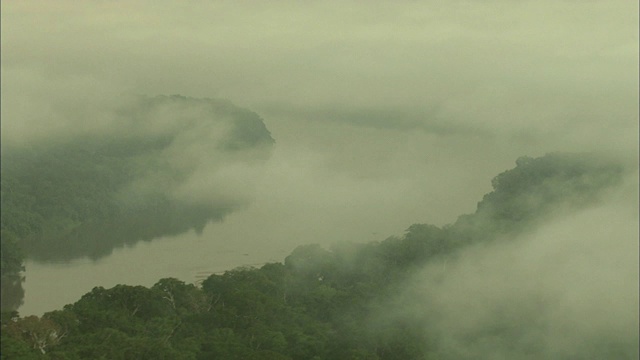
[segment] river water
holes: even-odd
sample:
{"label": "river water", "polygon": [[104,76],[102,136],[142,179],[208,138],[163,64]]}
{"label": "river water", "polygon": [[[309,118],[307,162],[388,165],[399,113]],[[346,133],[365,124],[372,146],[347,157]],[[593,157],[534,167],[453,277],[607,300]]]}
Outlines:
{"label": "river water", "polygon": [[[63,263],[40,263],[32,261],[26,261],[25,302],[19,310],[21,315],[41,315],[45,312],[54,310],[76,301],[95,286],[112,287],[119,284],[151,286],[162,278],[171,277],[190,283],[197,283],[212,273],[219,273],[241,266],[259,267],[266,262],[283,262],[285,258],[298,245],[305,243],[320,243],[328,247],[332,244],[331,238],[342,242],[350,236],[356,239],[381,240],[390,234],[370,232],[372,224],[362,225],[367,234],[359,234],[349,231],[346,224],[338,225],[335,220],[320,217],[320,223],[307,222],[308,230],[292,215],[289,221],[274,215],[273,222],[279,226],[266,227],[269,216],[261,216],[256,209],[248,209],[231,215],[223,223],[212,223],[199,235],[192,231],[178,236],[158,238],[148,242],[140,242],[134,246],[115,249],[111,255],[96,261],[85,258]],[[328,226],[324,230],[320,229],[323,225]],[[341,228],[345,233],[339,234]]]}
{"label": "river water", "polygon": [[271,247],[257,251],[246,243],[238,242],[230,244],[210,238],[206,233],[199,236],[192,232],[178,236],[157,239],[151,242],[138,243],[135,247],[117,249],[109,256],[97,261],[82,259],[64,263],[50,263],[44,264],[30,261],[26,262],[25,302],[19,310],[22,315],[41,315],[45,312],[60,308],[76,301],[95,286],[112,287],[118,284],[143,285],[149,287],[162,278],[173,277],[189,283],[196,283],[212,273],[217,273],[240,266],[259,266],[264,263],[282,261],[290,249],[282,247]]}
{"label": "river water", "polygon": [[326,247],[341,241],[362,242],[381,241],[390,236],[400,235],[413,223],[427,223],[441,225],[455,221],[458,215],[475,211],[476,204],[490,188],[490,179],[498,173],[513,166],[515,156],[472,139],[441,139],[425,133],[401,134],[392,131],[340,128],[339,136],[335,127],[293,128],[285,123],[268,125],[277,141],[275,149],[265,168],[249,206],[232,213],[221,222],[210,223],[200,235],[190,232],[177,236],[159,238],[129,247],[115,249],[111,255],[96,261],[80,259],[64,263],[41,263],[26,261],[25,302],[19,310],[21,315],[40,315],[76,301],[95,286],[109,288],[118,284],[151,286],[162,278],[173,277],[189,283],[197,282],[207,275],[242,266],[259,266],[267,262],[281,262],[296,247],[302,244],[318,243]]}

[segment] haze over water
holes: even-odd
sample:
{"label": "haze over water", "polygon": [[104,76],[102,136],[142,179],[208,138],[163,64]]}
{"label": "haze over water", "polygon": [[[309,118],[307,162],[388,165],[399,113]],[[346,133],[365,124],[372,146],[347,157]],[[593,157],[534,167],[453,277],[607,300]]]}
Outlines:
{"label": "haze over water", "polygon": [[[94,262],[82,259],[66,264],[26,263],[25,303],[20,309],[21,315],[40,314],[75,301],[94,286],[125,284],[151,285],[163,277],[175,277],[188,282],[196,281],[199,272],[216,272],[242,265],[281,261],[299,244],[379,241],[402,232],[413,223],[448,224],[462,214],[473,212],[496,174],[511,168],[521,155],[538,156],[554,151],[603,152],[637,168],[638,159],[638,4],[625,1],[495,1],[483,2],[441,1],[364,4],[353,2],[294,3],[178,2],[144,2],[6,1],[2,3],[2,143],[35,144],[73,134],[100,133],[114,126],[105,115],[124,94],[179,94],[196,98],[222,98],[260,114],[276,142],[272,154],[259,172],[250,174],[256,183],[239,191],[250,200],[248,207],[231,212],[223,221],[209,224],[200,236],[192,232],[116,249],[112,255]],[[637,223],[623,222],[630,235],[637,233]]]}

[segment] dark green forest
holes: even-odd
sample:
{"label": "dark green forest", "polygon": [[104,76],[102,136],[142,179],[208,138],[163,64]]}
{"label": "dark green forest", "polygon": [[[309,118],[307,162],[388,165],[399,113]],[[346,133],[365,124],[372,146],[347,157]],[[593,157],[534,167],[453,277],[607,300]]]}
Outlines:
{"label": "dark green forest", "polygon": [[246,199],[223,197],[198,201],[180,196],[178,192],[202,168],[213,173],[227,162],[257,164],[267,159],[274,141],[259,115],[222,100],[198,99],[175,96],[138,97],[107,114],[116,125],[109,131],[59,137],[36,143],[2,145],[1,161],[2,309],[17,309],[23,299],[22,280],[22,260],[25,256],[38,261],[64,261],[81,257],[96,259],[109,255],[115,248],[168,235],[173,235],[192,230],[200,232],[208,222],[222,220],[225,215],[246,205]]}
{"label": "dark green forest", "polygon": [[[243,204],[243,200],[237,199],[197,202],[175,196],[171,193],[189,178],[200,167],[221,167],[219,158],[248,162],[269,158],[269,147],[274,143],[260,116],[221,100],[202,100],[177,96],[142,97],[135,102],[115,111],[113,117],[123,118],[123,123],[112,133],[89,134],[2,149],[1,199],[2,203],[2,231],[16,238],[28,256],[37,260],[66,260],[86,256],[96,259],[110,254],[113,248],[142,240],[150,240],[158,236],[176,234],[192,229],[199,231],[210,221],[220,219]],[[172,126],[163,126],[162,117],[169,119]],[[209,150],[195,153],[192,149]]]}
{"label": "dark green forest", "polygon": [[[597,204],[606,191],[622,182],[624,167],[593,155],[553,153],[538,158],[520,157],[514,168],[498,175],[492,180],[493,190],[480,201],[474,214],[461,215],[455,223],[441,227],[427,224],[412,224],[404,234],[379,242],[338,244],[328,249],[312,244],[299,246],[281,263],[271,263],[258,268],[240,268],[209,277],[199,286],[170,278],[161,279],[151,287],[119,285],[109,289],[97,287],[76,302],[42,316],[20,317],[17,311],[4,311],[2,317],[2,359],[448,359],[436,336],[424,330],[423,319],[407,317],[382,317],[414,273],[429,264],[455,258],[463,249],[479,244],[505,242],[553,217]],[[21,266],[19,245],[25,244],[24,250],[37,252],[39,241],[34,235],[53,228],[59,233],[56,239],[68,238],[71,229],[99,217],[116,218],[123,211],[113,199],[114,192],[126,179],[128,161],[119,164],[124,171],[111,173],[105,165],[107,159],[117,162],[118,157],[102,154],[104,162],[93,162],[89,169],[97,170],[98,163],[105,172],[95,186],[103,191],[92,195],[87,205],[88,213],[79,210],[85,195],[74,193],[71,185],[60,196],[74,199],[59,203],[42,200],[18,177],[8,181],[11,185],[6,189],[3,175],[3,211],[5,206],[5,193],[12,193],[6,204],[17,208],[3,217],[2,254],[3,288],[6,274],[20,274]],[[535,347],[526,348],[526,359],[632,359],[638,356],[637,343],[609,341],[605,339],[578,354],[554,357]],[[517,338],[519,333],[499,322],[494,328],[485,330],[494,337]],[[189,226],[196,226],[207,219],[223,213],[223,209],[199,209],[208,215],[194,218]],[[180,212],[184,222],[193,214],[174,207],[168,218]],[[83,171],[85,165],[66,169],[60,176],[68,171]],[[159,140],[144,147],[161,147],[164,142]],[[63,218],[52,220],[51,215],[62,212]],[[143,240],[155,234],[140,234]],[[74,249],[70,242],[66,251]]]}

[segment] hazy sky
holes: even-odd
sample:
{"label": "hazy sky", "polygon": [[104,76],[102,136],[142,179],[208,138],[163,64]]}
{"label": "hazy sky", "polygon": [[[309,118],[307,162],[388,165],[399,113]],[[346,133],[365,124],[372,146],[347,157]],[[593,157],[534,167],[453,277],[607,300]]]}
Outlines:
{"label": "hazy sky", "polygon": [[397,235],[413,223],[451,224],[460,214],[473,212],[495,175],[514,166],[519,155],[539,156],[552,151],[605,151],[635,165],[638,160],[638,3],[633,1],[565,1],[549,0],[341,2],[179,1],[10,1],[2,1],[2,108],[2,142],[29,142],[70,132],[100,131],[110,123],[96,115],[113,106],[123,94],[168,95],[223,98],[260,113],[277,144],[258,181],[252,203],[245,211],[234,213],[224,222],[207,227],[204,235],[252,245],[255,250],[313,242],[329,243],[340,240],[369,241]]}
{"label": "hazy sky", "polygon": [[196,97],[221,97],[260,113],[278,144],[265,185],[270,192],[287,182],[285,201],[319,207],[340,205],[371,209],[374,205],[399,214],[398,230],[418,220],[440,224],[450,222],[460,213],[473,211],[475,203],[489,188],[489,178],[512,166],[519,155],[536,156],[559,150],[603,150],[629,154],[633,160],[637,157],[638,99],[638,4],[628,1],[484,1],[368,2],[264,3],[256,1],[85,1],[2,1],[2,141],[31,138],[80,129],[91,129],[101,123],[96,114],[122,94],[179,94]]}

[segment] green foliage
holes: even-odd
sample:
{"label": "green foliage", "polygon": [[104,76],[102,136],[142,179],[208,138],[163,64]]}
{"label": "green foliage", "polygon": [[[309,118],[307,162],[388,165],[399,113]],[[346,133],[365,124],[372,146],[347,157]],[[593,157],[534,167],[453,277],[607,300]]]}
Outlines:
{"label": "green foliage", "polygon": [[6,229],[5,231],[0,232],[0,275],[3,276],[10,274],[16,274],[24,271],[23,260],[23,255],[21,250],[17,244],[15,235]]}
{"label": "green foliage", "polygon": [[[193,229],[200,232],[209,221],[219,220],[245,202],[239,199],[220,201],[192,202],[172,196],[173,190],[188,178],[199,163],[222,156],[232,157],[236,161],[254,161],[269,156],[268,147],[274,142],[259,116],[222,100],[195,99],[178,96],[139,98],[126,107],[114,111],[114,116],[121,118],[121,126],[101,134],[87,134],[80,137],[62,138],[27,146],[2,148],[2,206],[1,221],[2,231],[14,233],[19,245],[29,257],[39,260],[65,260],[85,256],[96,258],[108,255],[116,247],[162,236],[178,234]],[[235,154],[241,150],[253,150],[249,159],[243,159]],[[215,155],[205,152],[199,153],[191,149],[216,151]]]}
{"label": "green foliage", "polygon": [[17,310],[22,303],[24,295],[24,290],[21,285],[24,281],[22,274],[24,270],[23,261],[23,255],[21,250],[17,244],[15,235],[6,229],[0,232],[0,245],[1,269],[0,273],[1,281],[1,293],[0,291],[1,311]]}
{"label": "green foliage", "polygon": [[520,157],[516,162],[517,166],[496,176],[492,181],[493,191],[485,195],[479,203],[474,214],[460,216],[456,222],[448,229],[451,240],[459,245],[474,241],[490,240],[501,235],[518,233],[531,228],[541,221],[555,215],[559,212],[587,206],[598,201],[600,196],[609,188],[620,183],[624,171],[623,167],[615,162],[600,158],[594,155],[566,153],[551,153],[539,158]]}
{"label": "green foliage", "polygon": [[[483,198],[476,213],[460,217],[456,223],[442,228],[425,224],[411,225],[403,236],[366,244],[344,243],[327,250],[318,245],[306,245],[296,248],[282,263],[267,264],[260,268],[240,268],[207,278],[200,288],[173,278],[162,279],[151,287],[118,285],[110,289],[97,287],[73,304],[40,317],[19,318],[16,313],[4,313],[2,324],[2,358],[97,359],[332,359],[428,359],[437,354],[436,343],[424,333],[422,319],[388,317],[374,319],[374,315],[384,314],[400,288],[415,270],[436,259],[445,259],[472,242],[489,241],[506,233],[514,233],[531,227],[553,207],[565,204],[570,207],[583,206],[597,200],[597,193],[618,182],[620,167],[590,161],[584,157],[554,154],[538,159],[520,158],[516,168],[494,178],[494,191]],[[599,358],[630,358],[637,350],[604,338],[592,351]],[[499,337],[517,330],[497,328],[478,335]]]}
{"label": "green foliage", "polygon": [[13,360],[29,360],[42,359],[42,354],[37,350],[32,347],[26,342],[21,339],[11,336],[3,331],[0,336],[2,346],[0,354],[0,359]]}

